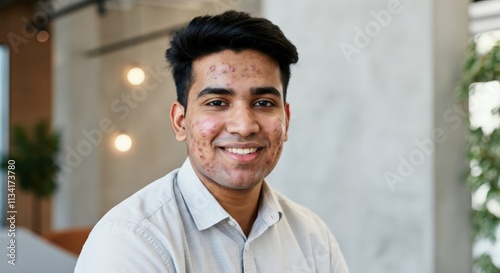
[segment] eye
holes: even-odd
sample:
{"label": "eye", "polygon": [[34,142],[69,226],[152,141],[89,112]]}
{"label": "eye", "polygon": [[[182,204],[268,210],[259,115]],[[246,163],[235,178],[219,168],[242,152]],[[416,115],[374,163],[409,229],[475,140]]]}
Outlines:
{"label": "eye", "polygon": [[221,100],[212,100],[207,103],[208,106],[212,106],[217,107],[226,106],[227,104],[227,103]]}
{"label": "eye", "polygon": [[270,107],[274,106],[274,103],[270,101],[266,100],[260,100],[254,103],[254,105],[258,107]]}

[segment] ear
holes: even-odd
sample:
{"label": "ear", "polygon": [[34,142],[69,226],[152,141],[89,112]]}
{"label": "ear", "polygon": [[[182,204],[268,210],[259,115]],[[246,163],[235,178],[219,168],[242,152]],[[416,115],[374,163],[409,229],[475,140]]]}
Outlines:
{"label": "ear", "polygon": [[290,107],[289,103],[286,103],[285,106],[285,112],[286,124],[285,141],[289,140],[288,139],[288,133],[290,118]]}
{"label": "ear", "polygon": [[172,104],[170,112],[170,116],[172,127],[173,130],[177,140],[181,142],[185,141],[186,139],[185,120],[184,107],[177,101],[176,101]]}

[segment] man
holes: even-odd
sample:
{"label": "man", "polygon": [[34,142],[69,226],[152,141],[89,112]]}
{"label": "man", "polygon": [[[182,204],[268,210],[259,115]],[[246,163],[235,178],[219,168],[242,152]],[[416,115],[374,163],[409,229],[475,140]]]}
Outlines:
{"label": "man", "polygon": [[290,65],[298,61],[297,49],[288,41],[279,28],[266,19],[251,17],[243,12],[229,11],[219,15],[199,17],[192,20],[189,25],[176,33],[166,54],[172,68],[177,90],[177,100],[171,107],[170,115],[176,139],[187,143],[188,158],[181,168],[150,184],[108,212],[94,228],[82,251],[75,272],[193,272],[197,273],[214,272],[220,273],[253,272],[275,273],[288,272],[318,272],[347,273],[348,269],[336,241],[323,221],[314,214],[273,190],[264,179],[277,164],[287,137],[290,115],[289,105],[286,101],[286,91],[290,76]]}

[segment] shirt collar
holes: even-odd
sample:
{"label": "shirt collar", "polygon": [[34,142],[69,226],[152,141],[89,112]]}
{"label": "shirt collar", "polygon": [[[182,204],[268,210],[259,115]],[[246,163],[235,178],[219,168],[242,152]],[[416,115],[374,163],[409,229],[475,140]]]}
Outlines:
{"label": "shirt collar", "polygon": [[203,230],[208,228],[229,217],[229,215],[220,205],[199,179],[194,170],[188,157],[178,172],[177,179],[178,185],[184,199],[196,225],[199,230]]}
{"label": "shirt collar", "polygon": [[269,227],[273,225],[278,222],[281,218],[283,214],[283,210],[278,200],[276,195],[272,189],[265,180],[262,185],[261,196],[261,201],[259,209],[258,217],[261,217],[265,224]]}
{"label": "shirt collar", "polygon": [[[189,210],[198,229],[199,230],[204,230],[216,224],[225,219],[231,217],[223,208],[203,184],[195,172],[188,157],[178,172],[177,178],[177,182],[180,190]],[[261,199],[258,216],[267,226],[271,226],[278,222],[282,217],[283,211],[275,194],[265,180],[262,186]]]}

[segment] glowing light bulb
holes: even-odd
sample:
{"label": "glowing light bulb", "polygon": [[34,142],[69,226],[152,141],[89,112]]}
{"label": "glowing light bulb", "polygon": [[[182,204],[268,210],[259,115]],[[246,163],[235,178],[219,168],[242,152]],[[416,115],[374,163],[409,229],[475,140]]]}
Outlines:
{"label": "glowing light bulb", "polygon": [[36,36],[37,40],[42,43],[46,42],[49,38],[50,36],[48,32],[44,30],[41,31],[36,34]]}
{"label": "glowing light bulb", "polygon": [[119,134],[115,139],[114,144],[116,149],[121,152],[125,152],[129,151],[132,145],[132,140],[129,135],[125,134]]}
{"label": "glowing light bulb", "polygon": [[144,71],[140,68],[139,67],[135,67],[131,69],[130,69],[127,74],[127,78],[130,84],[135,85],[139,85],[143,83],[145,79],[145,75]]}

